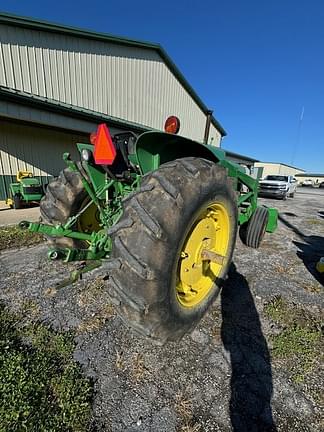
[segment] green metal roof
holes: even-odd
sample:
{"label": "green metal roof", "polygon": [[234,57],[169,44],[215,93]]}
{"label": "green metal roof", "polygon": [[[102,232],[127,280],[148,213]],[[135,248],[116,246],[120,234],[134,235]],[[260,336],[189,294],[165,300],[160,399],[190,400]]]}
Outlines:
{"label": "green metal roof", "polygon": [[305,172],[301,173],[295,174],[295,177],[324,177],[324,173],[310,173]]}
{"label": "green metal roof", "polygon": [[[188,82],[161,45],[152,43],[135,40],[127,38],[119,37],[104,33],[100,33],[92,31],[64,25],[49,22],[32,18],[19,16],[6,13],[0,11],[0,23],[15,26],[26,28],[70,35],[82,38],[91,39],[118,44],[149,49],[157,51],[168,67],[181,84],[195,101],[202,111],[207,115],[208,110],[209,110]],[[217,120],[212,116],[212,123],[221,134],[222,136],[226,136],[226,132]]]}

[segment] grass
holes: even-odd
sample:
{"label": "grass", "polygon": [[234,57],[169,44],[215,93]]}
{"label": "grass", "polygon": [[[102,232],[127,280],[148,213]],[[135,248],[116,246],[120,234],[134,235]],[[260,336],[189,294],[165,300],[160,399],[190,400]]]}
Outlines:
{"label": "grass", "polygon": [[321,293],[322,291],[322,285],[320,283],[316,282],[308,282],[310,283],[300,285],[305,289],[305,291],[313,293]]}
{"label": "grass", "polygon": [[92,304],[102,297],[102,295],[105,289],[105,281],[101,278],[98,277],[86,285],[79,294],[77,300],[78,304],[81,308],[85,309]]}
{"label": "grass", "polygon": [[105,281],[101,278],[96,278],[96,279],[87,284],[83,289],[77,296],[77,302],[81,309],[85,311],[89,308],[94,304],[100,304],[97,309],[91,316],[84,319],[79,325],[77,329],[77,333],[92,332],[100,330],[109,319],[115,316],[115,311],[112,305],[105,300],[102,301],[105,287]]}
{"label": "grass", "polygon": [[322,356],[321,349],[323,345],[322,324],[320,320],[301,308],[294,305],[290,305],[279,296],[277,296],[265,306],[265,313],[283,329],[279,334],[272,336],[272,356],[285,362],[295,382],[303,382],[307,374],[313,370],[320,360]]}
{"label": "grass", "polygon": [[273,271],[279,274],[294,274],[296,266],[299,263],[287,261],[284,266],[279,263],[275,263],[273,266]]}
{"label": "grass", "polygon": [[109,319],[116,315],[113,306],[110,304],[104,304],[98,309],[94,315],[86,319],[80,323],[77,329],[78,334],[95,332],[101,329]]}
{"label": "grass", "polygon": [[92,386],[90,381],[82,376],[79,365],[73,361],[74,344],[72,335],[67,333],[57,333],[40,324],[34,323],[23,326],[24,316],[15,315],[8,311],[4,305],[0,303],[0,432],[25,430],[32,431],[52,432],[61,431],[80,432],[88,430],[91,411]]}
{"label": "grass", "polygon": [[136,353],[133,358],[132,362],[132,366],[131,373],[133,381],[138,383],[139,382],[143,381],[143,379],[148,377],[149,375],[149,371],[145,364],[144,357],[141,353]]}
{"label": "grass", "polygon": [[116,356],[115,365],[118,370],[123,371],[125,368],[125,362],[124,355],[123,351],[119,350],[116,350]]}
{"label": "grass", "polygon": [[313,225],[317,225],[324,226],[324,220],[319,218],[313,218],[311,219],[307,219],[305,220],[306,224]]}
{"label": "grass", "polygon": [[202,428],[200,424],[193,421],[188,421],[190,422],[186,422],[180,427],[179,432],[202,432]]}
{"label": "grass", "polygon": [[175,410],[181,422],[180,426],[178,429],[179,432],[201,432],[201,424],[196,421],[193,414],[193,406],[191,400],[182,392],[178,392],[175,398]]}
{"label": "grass", "polygon": [[187,422],[191,420],[193,416],[192,408],[192,404],[189,398],[188,398],[181,392],[180,392],[176,395],[175,402],[175,409],[180,418],[186,421]]}
{"label": "grass", "polygon": [[42,235],[25,230],[21,230],[18,226],[8,226],[6,227],[0,227],[0,250],[11,248],[16,248],[24,246],[28,246],[40,243],[44,240]]}

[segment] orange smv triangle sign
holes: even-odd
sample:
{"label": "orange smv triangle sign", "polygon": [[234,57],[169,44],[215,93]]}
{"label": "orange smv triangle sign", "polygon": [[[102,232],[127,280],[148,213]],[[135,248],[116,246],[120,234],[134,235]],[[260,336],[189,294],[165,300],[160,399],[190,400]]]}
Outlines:
{"label": "orange smv triangle sign", "polygon": [[100,124],[98,127],[95,141],[94,158],[96,164],[105,165],[112,165],[115,159],[116,155],[116,150],[114,145],[108,128],[106,124]]}

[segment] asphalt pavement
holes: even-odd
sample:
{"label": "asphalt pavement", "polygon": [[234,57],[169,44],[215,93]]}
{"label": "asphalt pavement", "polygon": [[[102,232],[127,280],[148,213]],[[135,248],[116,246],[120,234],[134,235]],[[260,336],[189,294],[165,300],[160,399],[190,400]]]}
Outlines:
{"label": "asphalt pavement", "polygon": [[14,209],[10,209],[4,202],[0,202],[0,226],[13,225],[18,224],[20,221],[25,220],[33,222],[37,222],[40,217],[39,206],[26,207],[21,209],[16,210]]}

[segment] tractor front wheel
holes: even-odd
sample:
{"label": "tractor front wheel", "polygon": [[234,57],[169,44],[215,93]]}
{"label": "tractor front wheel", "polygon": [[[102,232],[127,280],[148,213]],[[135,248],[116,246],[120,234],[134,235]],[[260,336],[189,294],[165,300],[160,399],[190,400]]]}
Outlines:
{"label": "tractor front wheel", "polygon": [[162,165],[159,169],[144,176],[140,191],[130,195],[124,202],[123,215],[119,222],[108,231],[113,241],[112,260],[107,264],[109,268],[108,289],[120,315],[129,325],[143,335],[161,343],[171,340],[178,340],[195,326],[218,295],[222,282],[227,274],[231,261],[236,238],[237,224],[237,207],[234,193],[225,169],[213,162],[197,158],[183,158]]}
{"label": "tractor front wheel", "polygon": [[268,222],[268,211],[266,207],[260,206],[262,207],[257,207],[255,211],[252,215],[247,223],[243,224],[240,228],[240,237],[243,243],[247,246],[253,248],[259,248],[260,245],[264,237],[266,231],[266,227]]}

